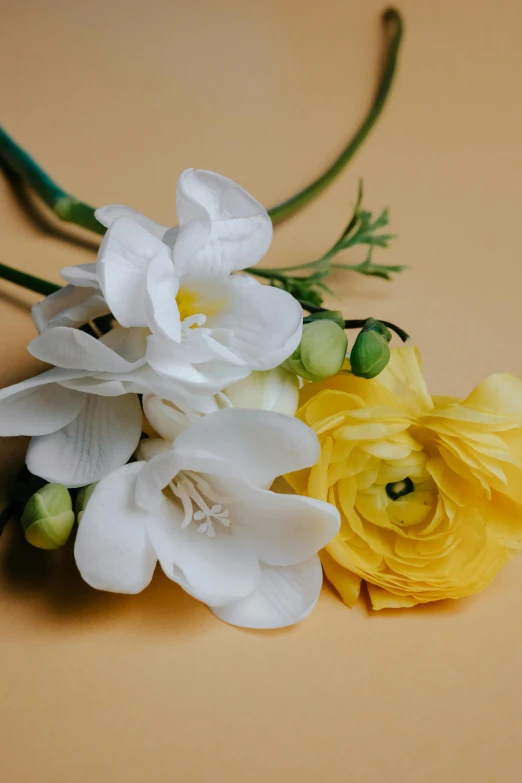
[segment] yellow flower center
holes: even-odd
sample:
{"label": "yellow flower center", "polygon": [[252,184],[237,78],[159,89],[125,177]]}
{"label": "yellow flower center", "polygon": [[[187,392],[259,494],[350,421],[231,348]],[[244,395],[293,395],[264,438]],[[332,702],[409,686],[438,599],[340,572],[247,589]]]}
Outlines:
{"label": "yellow flower center", "polygon": [[[176,297],[176,301],[180,315],[180,320],[183,321],[193,316],[202,314],[208,318],[218,314],[223,308],[225,302],[224,298],[212,299],[203,296],[198,292],[186,287],[181,287],[178,292]],[[196,327],[196,324],[191,325]]]}
{"label": "yellow flower center", "polygon": [[364,380],[344,372],[324,382],[306,385],[301,390],[302,406],[296,415],[314,429],[322,446],[317,465],[286,477],[297,492],[328,501],[339,509],[342,523],[338,534],[321,555],[326,574],[349,606],[354,604],[359,594],[361,579],[365,579],[374,608],[406,607],[433,600],[464,597],[485,587],[514,552],[522,550],[522,382],[504,373],[485,380],[466,400],[428,396],[415,348],[393,349],[389,366],[374,380]]}
{"label": "yellow flower center", "polygon": [[180,315],[180,320],[182,321],[194,315],[201,313],[203,311],[198,307],[199,303],[198,298],[196,294],[188,289],[184,288],[180,288],[176,297],[176,301]]}

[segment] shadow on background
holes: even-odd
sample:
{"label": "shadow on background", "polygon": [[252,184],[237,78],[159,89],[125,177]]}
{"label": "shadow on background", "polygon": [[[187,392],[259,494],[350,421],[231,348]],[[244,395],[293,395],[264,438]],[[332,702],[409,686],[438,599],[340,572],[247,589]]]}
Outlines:
{"label": "shadow on background", "polygon": [[0,170],[6,179],[21,210],[34,227],[42,233],[96,253],[101,242],[74,234],[63,229],[60,225],[56,225],[33,200],[20,177],[4,162],[0,162]]}
{"label": "shadow on background", "polygon": [[85,630],[96,630],[108,620],[127,626],[137,623],[143,629],[169,633],[192,633],[205,624],[211,616],[208,608],[189,596],[179,587],[166,578],[158,567],[150,586],[139,595],[124,595],[94,590],[83,581],[75,565],[72,540],[61,550],[43,551],[31,546],[26,542],[19,524],[11,520],[0,539],[0,591],[6,603],[29,612],[35,629],[43,621],[48,628],[49,618],[60,630],[67,626]]}

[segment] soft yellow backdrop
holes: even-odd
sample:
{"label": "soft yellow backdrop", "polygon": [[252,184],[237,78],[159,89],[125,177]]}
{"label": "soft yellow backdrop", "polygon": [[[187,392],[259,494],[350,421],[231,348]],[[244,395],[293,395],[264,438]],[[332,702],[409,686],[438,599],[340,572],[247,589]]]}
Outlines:
{"label": "soft yellow backdrop", "polygon": [[[314,614],[299,627],[271,633],[241,631],[222,624],[158,573],[151,587],[137,598],[98,593],[81,584],[68,551],[44,554],[18,542],[11,528],[0,541],[0,767],[2,780],[18,783],[185,781],[192,783],[306,783],[319,779],[336,783],[512,783],[521,778],[522,561],[511,564],[483,595],[459,602],[373,615],[363,603],[350,612],[326,586]],[[164,223],[175,222],[175,180],[187,166],[215,169],[238,181],[267,205],[280,200],[317,174],[343,144],[365,112],[376,77],[380,43],[377,0],[219,0],[1,0],[2,123],[65,187],[93,204],[127,202]],[[366,205],[374,211],[388,204],[398,240],[379,259],[412,266],[393,284],[347,275],[335,282],[346,317],[376,316],[400,322],[421,346],[432,393],[464,394],[487,373],[508,370],[522,375],[520,299],[522,288],[520,241],[522,114],[520,95],[522,7],[514,0],[405,0],[401,4],[407,27],[398,78],[384,116],[351,167],[319,201],[276,232],[269,258],[274,265],[309,260],[331,243],[348,217],[360,175],[366,182]],[[28,222],[4,181],[0,181],[0,261],[57,280],[60,267],[93,259],[90,251],[41,232]],[[1,382],[21,380],[38,368],[24,348],[34,332],[27,309],[36,297],[3,283],[0,302]],[[12,474],[21,459],[25,442],[13,439],[0,445],[4,476]]]}

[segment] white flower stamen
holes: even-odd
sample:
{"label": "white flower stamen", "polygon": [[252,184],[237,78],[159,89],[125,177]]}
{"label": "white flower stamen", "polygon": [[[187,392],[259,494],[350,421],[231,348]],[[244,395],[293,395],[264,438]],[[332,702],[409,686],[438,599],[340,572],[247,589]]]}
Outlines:
{"label": "white flower stamen", "polygon": [[182,471],[168,484],[175,496],[181,501],[184,512],[184,517],[180,528],[185,529],[193,521],[202,523],[197,527],[198,532],[204,533],[210,537],[215,537],[214,523],[218,522],[225,527],[230,527],[229,511],[222,505],[228,502],[227,498],[221,496],[212,489],[209,483],[197,474],[191,471]]}
{"label": "white flower stamen", "polygon": [[181,326],[182,330],[187,330],[194,326],[201,327],[204,325],[207,319],[206,315],[202,314],[195,314],[186,318],[181,322]]}

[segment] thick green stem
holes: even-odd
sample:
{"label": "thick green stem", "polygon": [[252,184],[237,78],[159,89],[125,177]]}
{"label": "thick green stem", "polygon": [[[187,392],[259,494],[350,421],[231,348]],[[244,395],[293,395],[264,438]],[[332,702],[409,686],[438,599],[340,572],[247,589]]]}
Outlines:
{"label": "thick green stem", "polygon": [[397,10],[389,7],[382,15],[382,20],[388,41],[387,53],[379,85],[372,104],[369,111],[353,137],[332,165],[317,179],[298,193],[270,209],[269,213],[274,224],[280,222],[298,211],[326,188],[340,173],[355,154],[375,124],[386,102],[394,76],[403,32],[402,18]]}
{"label": "thick green stem", "polygon": [[0,278],[16,284],[34,292],[47,296],[59,290],[61,286],[21,271],[0,263]]}
{"label": "thick green stem", "polygon": [[67,193],[52,180],[40,167],[29,154],[25,151],[0,127],[0,160],[7,164],[25,183],[31,187],[44,202],[61,220],[73,223],[100,234],[105,234],[105,229],[96,219],[94,215],[95,209]]}
{"label": "thick green stem", "polygon": [[[268,210],[273,223],[277,224],[297,212],[318,195],[338,176],[357,151],[375,124],[386,102],[394,76],[401,40],[403,26],[401,16],[397,10],[390,8],[383,13],[382,20],[388,40],[387,52],[384,67],[374,100],[368,113],[353,137],[334,162],[325,172],[305,188],[286,200]],[[30,186],[60,219],[79,225],[101,235],[105,234],[105,228],[94,217],[95,208],[70,195],[55,183],[27,152],[26,152],[0,127],[0,162],[4,162]]]}

